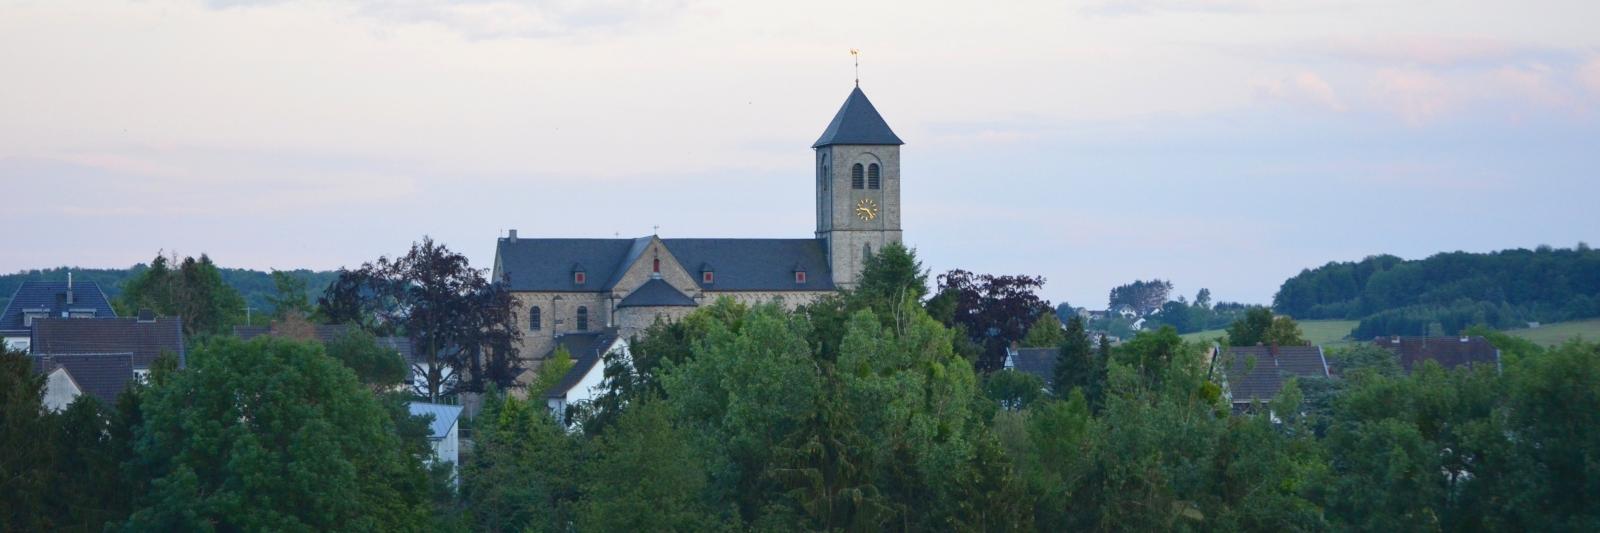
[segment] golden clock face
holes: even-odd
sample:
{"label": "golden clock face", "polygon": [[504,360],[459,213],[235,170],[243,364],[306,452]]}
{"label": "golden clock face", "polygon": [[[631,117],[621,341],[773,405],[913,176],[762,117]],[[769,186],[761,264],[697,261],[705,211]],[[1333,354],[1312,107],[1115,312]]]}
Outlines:
{"label": "golden clock face", "polygon": [[867,221],[874,220],[878,214],[878,207],[875,201],[869,198],[864,198],[859,200],[856,206],[855,211],[856,216],[862,220]]}

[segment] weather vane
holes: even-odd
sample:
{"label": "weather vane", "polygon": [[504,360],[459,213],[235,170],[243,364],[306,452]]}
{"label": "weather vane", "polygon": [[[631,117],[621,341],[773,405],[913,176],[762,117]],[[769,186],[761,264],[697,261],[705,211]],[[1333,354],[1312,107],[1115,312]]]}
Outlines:
{"label": "weather vane", "polygon": [[851,48],[850,53],[853,57],[855,72],[855,86],[859,89],[859,57],[860,53],[859,49]]}

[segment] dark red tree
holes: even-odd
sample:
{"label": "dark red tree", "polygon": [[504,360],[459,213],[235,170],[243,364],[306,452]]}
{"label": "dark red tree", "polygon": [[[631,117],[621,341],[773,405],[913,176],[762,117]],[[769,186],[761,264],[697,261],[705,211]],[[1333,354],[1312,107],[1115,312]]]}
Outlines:
{"label": "dark red tree", "polygon": [[1035,320],[1043,313],[1052,311],[1048,302],[1035,293],[1045,283],[1044,278],[1039,276],[974,274],[957,268],[937,277],[940,297],[954,301],[953,312],[950,317],[951,325],[960,327],[983,350],[977,362],[977,370],[985,372],[996,370],[1003,365],[1005,349],[1012,342],[1021,340]]}

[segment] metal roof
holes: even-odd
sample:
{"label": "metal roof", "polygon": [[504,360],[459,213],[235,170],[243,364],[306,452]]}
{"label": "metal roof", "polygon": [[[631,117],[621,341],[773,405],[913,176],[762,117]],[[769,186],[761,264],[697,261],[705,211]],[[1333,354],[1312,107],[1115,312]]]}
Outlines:
{"label": "metal roof", "polygon": [[813,148],[831,145],[900,145],[904,144],[893,132],[859,87],[854,88],[821,136],[814,144]]}
{"label": "metal roof", "polygon": [[423,402],[408,402],[409,412],[414,416],[433,415],[430,425],[430,439],[442,439],[456,423],[463,410],[462,406],[427,403]]}
{"label": "metal roof", "polygon": [[180,369],[186,365],[186,353],[180,317],[160,317],[148,322],[132,318],[47,318],[35,320],[31,336],[31,350],[37,354],[65,355],[71,354],[118,353],[131,352],[133,368],[149,368],[152,362],[164,352],[170,352],[177,356]]}
{"label": "metal roof", "polygon": [[68,291],[66,281],[25,281],[17,288],[7,306],[0,314],[0,331],[25,331],[23,309],[46,309],[51,317],[61,317],[64,312],[78,309],[93,310],[97,318],[117,317],[104,293],[96,283],[91,281],[79,281],[72,284],[72,303],[67,303],[65,296]]}
{"label": "metal roof", "polygon": [[[720,291],[826,291],[834,289],[824,242],[820,239],[729,239],[662,239],[663,245],[685,270],[704,264],[715,265],[713,284],[696,279],[701,289]],[[613,289],[625,269],[643,252],[651,236],[634,239],[500,238],[497,243],[497,264],[511,291],[586,292],[604,292]],[[581,285],[574,282],[571,267],[575,262],[584,264],[587,281]],[[794,274],[797,265],[809,273],[805,283],[795,283]]]}

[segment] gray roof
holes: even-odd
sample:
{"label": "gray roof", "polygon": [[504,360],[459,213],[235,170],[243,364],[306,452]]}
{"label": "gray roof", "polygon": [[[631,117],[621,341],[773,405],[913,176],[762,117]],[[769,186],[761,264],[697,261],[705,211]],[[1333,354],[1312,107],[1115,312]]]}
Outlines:
{"label": "gray roof", "polygon": [[160,317],[149,321],[141,321],[136,318],[98,318],[90,319],[48,318],[35,320],[31,336],[31,350],[36,354],[66,355],[75,354],[131,353],[133,368],[149,368],[152,362],[165,351],[177,355],[180,368],[186,366],[186,353],[180,317]]}
{"label": "gray roof", "polygon": [[900,145],[904,144],[893,132],[859,87],[855,87],[818,140],[814,143],[813,148],[830,145]]}
{"label": "gray roof", "polygon": [[1444,337],[1395,337],[1377,337],[1374,341],[1374,345],[1396,352],[1403,368],[1409,372],[1429,360],[1435,361],[1444,368],[1451,369],[1462,366],[1483,365],[1493,365],[1498,369],[1500,365],[1499,350],[1485,338],[1480,336]]}
{"label": "gray roof", "polygon": [[1049,386],[1053,385],[1054,371],[1058,355],[1058,348],[1020,348],[1013,356],[1014,370],[1040,377]]}
{"label": "gray roof", "polygon": [[84,394],[88,394],[100,401],[103,408],[110,408],[116,405],[117,398],[133,381],[132,353],[49,355],[31,357],[35,371],[47,375],[58,368],[65,369]]}
{"label": "gray roof", "polygon": [[[834,289],[824,242],[820,239],[731,239],[662,239],[662,243],[685,269],[694,269],[701,265],[714,265],[713,284],[696,277],[701,289],[717,291],[825,291]],[[650,237],[635,239],[614,239],[500,238],[497,243],[497,266],[511,291],[602,292],[614,289],[623,272],[645,249]],[[587,280],[582,286],[574,283],[572,268],[575,263],[583,265]],[[808,272],[806,284],[795,283],[794,272],[797,266]]]}
{"label": "gray roof", "polygon": [[[572,358],[573,366],[546,394],[547,398],[564,398],[591,370],[602,362],[605,350],[608,350],[617,339],[618,332],[615,328],[601,331],[582,333],[567,333],[557,339],[558,347],[566,347]],[[555,348],[551,352],[552,356]]]}
{"label": "gray roof", "polygon": [[62,317],[64,313],[70,310],[93,310],[98,318],[117,316],[104,293],[95,282],[74,282],[71,291],[71,303],[67,303],[68,284],[64,281],[26,281],[21,284],[13,294],[6,308],[0,312],[0,331],[21,332],[29,330],[24,324],[23,310],[44,309],[53,317]]}
{"label": "gray roof", "polygon": [[1244,346],[1231,347],[1219,363],[1223,365],[1232,399],[1236,403],[1246,403],[1258,399],[1264,401],[1273,399],[1291,377],[1329,377],[1328,367],[1322,349],[1316,346]]}
{"label": "gray roof", "polygon": [[660,278],[652,278],[630,293],[617,304],[617,308],[634,307],[692,307],[698,305],[695,301]]}
{"label": "gray roof", "polygon": [[423,402],[409,402],[408,407],[411,415],[416,416],[433,415],[430,425],[430,439],[442,439],[455,424],[463,410],[463,406],[427,403]]}

